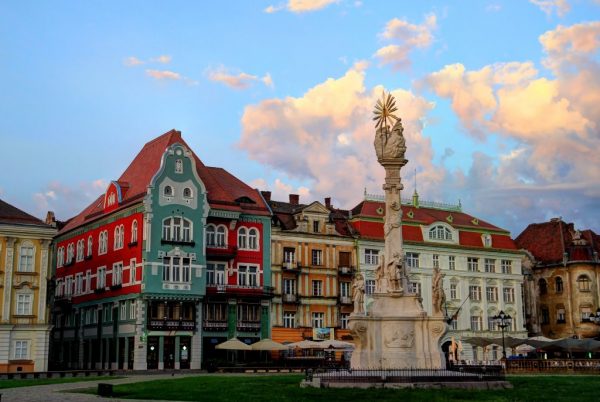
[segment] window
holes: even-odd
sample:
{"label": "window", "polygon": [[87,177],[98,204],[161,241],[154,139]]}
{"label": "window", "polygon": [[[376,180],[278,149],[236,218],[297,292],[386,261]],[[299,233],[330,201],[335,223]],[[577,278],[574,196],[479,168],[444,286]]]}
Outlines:
{"label": "window", "polygon": [[459,299],[458,295],[458,291],[457,284],[453,283],[451,283],[450,286],[450,299],[457,300],[455,299]]}
{"label": "window", "polygon": [[71,264],[73,262],[74,254],[74,247],[73,243],[72,243],[67,246],[67,256],[66,260],[67,264]]}
{"label": "window", "polygon": [[434,227],[429,230],[429,239],[432,240],[440,240],[451,241],[452,239],[452,232],[447,228],[441,225],[439,225]]}
{"label": "window", "polygon": [[76,256],[76,261],[82,261],[84,258],[84,241],[85,240],[81,239],[77,241]]}
{"label": "window", "polygon": [[433,254],[432,259],[433,264],[433,268],[439,268],[439,255],[437,254]]}
{"label": "window", "polygon": [[487,234],[486,234],[482,236],[484,248],[485,247],[487,248],[492,246],[492,239],[491,235]]}
{"label": "window", "polygon": [[413,294],[421,295],[421,283],[419,282],[410,282],[409,286],[410,290]]}
{"label": "window", "polygon": [[351,253],[349,252],[344,252],[340,251],[338,255],[338,266],[341,267],[345,267],[349,269],[351,266]]}
{"label": "window", "polygon": [[544,295],[547,294],[547,282],[543,279],[539,279],[538,283],[539,293],[540,295]]}
{"label": "window", "polygon": [[296,280],[294,279],[284,279],[283,282],[283,293],[286,294],[296,294]]}
{"label": "window", "polygon": [[293,248],[284,248],[283,251],[283,262],[286,263],[293,264],[295,261],[295,249]]}
{"label": "window", "polygon": [[106,286],[106,268],[104,267],[100,267],[102,268],[98,268],[97,273],[96,285],[96,289],[104,289]]}
{"label": "window", "polygon": [[592,315],[592,311],[591,307],[587,306],[582,306],[584,307],[580,307],[581,317],[581,322],[590,322],[590,316]]}
{"label": "window", "polygon": [[368,278],[365,282],[365,294],[370,295],[374,293],[375,289],[375,280],[369,279]]}
{"label": "window", "polygon": [[137,243],[138,239],[138,224],[137,220],[135,220],[132,222],[131,233],[131,243]]}
{"label": "window", "polygon": [[450,329],[453,330],[458,330],[458,321],[455,319],[453,319],[450,324]]}
{"label": "window", "polygon": [[317,266],[323,265],[322,264],[322,250],[312,250],[312,265]]}
{"label": "window", "polygon": [[91,270],[87,270],[86,272],[84,286],[84,290],[83,288],[84,293],[89,293],[91,289]]}
{"label": "window", "polygon": [[103,254],[107,253],[108,235],[108,231],[101,231],[99,235],[99,247],[98,254]]}
{"label": "window", "polygon": [[126,320],[127,318],[127,305],[126,301],[121,301],[120,304],[120,317],[118,317],[122,320]]}
{"label": "window", "polygon": [[549,324],[550,322],[550,317],[549,310],[547,307],[543,306],[541,308],[541,324]]}
{"label": "window", "polygon": [[379,254],[379,250],[373,249],[365,249],[364,256],[364,260],[365,264],[375,265],[379,264],[378,260]]}
{"label": "window", "polygon": [[479,315],[472,315],[470,318],[471,327],[471,331],[481,331],[482,329],[482,317]]}
{"label": "window", "polygon": [[132,319],[136,319],[137,314],[136,313],[136,302],[137,301],[133,300],[130,302],[129,309],[129,318]]}
{"label": "window", "polygon": [[57,251],[57,268],[62,267],[64,264],[64,247],[59,247]]}
{"label": "window", "polygon": [[134,284],[137,279],[137,268],[136,259],[134,258],[130,260],[129,271],[129,278],[130,284]]}
{"label": "window", "polygon": [[87,242],[87,257],[91,257],[92,256],[93,246],[93,240],[92,236],[89,236]]}
{"label": "window", "polygon": [[177,159],[175,162],[175,173],[179,174],[183,173],[183,164],[181,159]]}
{"label": "window", "polygon": [[33,294],[18,294],[16,302],[16,315],[32,315],[32,304]]}
{"label": "window", "polygon": [[206,246],[208,247],[212,247],[216,246],[216,230],[215,226],[211,224],[207,226],[206,233]]}
{"label": "window", "polygon": [[170,217],[172,218],[167,218],[163,221],[163,225],[162,240],[166,241],[181,242],[192,242],[192,222],[187,219],[179,217]]}
{"label": "window", "polygon": [[561,307],[562,308],[557,308],[557,323],[559,324],[566,323],[565,309]]}
{"label": "window", "polygon": [[221,263],[207,262],[207,285],[223,285],[225,276],[225,263]]}
{"label": "window", "polygon": [[123,266],[122,262],[117,263],[113,264],[112,275],[112,286],[122,285],[122,278]]}
{"label": "window", "polygon": [[165,186],[163,192],[164,190],[164,196],[169,197],[173,195],[173,188],[170,186]]}
{"label": "window", "polygon": [[186,283],[190,282],[190,258],[184,257],[163,257],[163,282],[171,282]]}
{"label": "window", "polygon": [[467,258],[468,271],[474,272],[478,272],[478,258],[470,257]]}
{"label": "window", "polygon": [[583,292],[589,292],[590,290],[590,285],[591,281],[588,276],[584,275],[582,275],[578,277],[577,282],[579,290]]}
{"label": "window", "polygon": [[340,296],[343,297],[350,297],[350,282],[341,282],[339,283],[340,289],[339,288],[340,293]]}
{"label": "window", "polygon": [[493,318],[494,314],[489,314],[488,312],[488,330],[491,331],[498,331],[499,329],[498,325],[495,319]]}
{"label": "window", "polygon": [[257,229],[253,228],[251,228],[248,233],[248,248],[252,250],[257,250],[258,248],[258,233]]}
{"label": "window", "polygon": [[348,313],[341,313],[340,319],[341,329],[348,329],[349,319],[350,314]]}
{"label": "window", "polygon": [[312,327],[315,328],[323,328],[324,326],[324,313],[322,312],[313,312],[312,315]]}
{"label": "window", "polygon": [[183,197],[186,198],[192,198],[193,194],[191,188],[186,187],[183,191]]}
{"label": "window", "polygon": [[562,293],[563,291],[563,282],[561,277],[556,277],[555,280],[555,287],[556,293]]}
{"label": "window", "polygon": [[449,267],[448,265],[449,270],[454,270],[456,269],[455,260],[455,256],[449,256]]}
{"label": "window", "polygon": [[109,304],[104,306],[104,321],[107,322],[112,322],[112,304]]}
{"label": "window", "polygon": [[114,233],[114,249],[117,250],[123,248],[124,240],[124,227],[125,226],[121,225],[115,228]]}
{"label": "window", "polygon": [[314,220],[313,223],[313,232],[315,233],[319,233],[320,231],[320,222],[316,220]]}
{"label": "window", "polygon": [[503,274],[511,274],[512,272],[512,261],[510,260],[501,260],[501,269]]}
{"label": "window", "polygon": [[409,268],[419,268],[419,255],[418,253],[408,252],[405,257],[406,263]]}
{"label": "window", "polygon": [[283,315],[283,324],[285,328],[295,328],[296,324],[295,323],[295,313],[293,312],[284,312]]}
{"label": "window", "polygon": [[77,295],[81,295],[83,292],[83,274],[81,273],[79,273],[75,275],[75,289],[74,294]]}
{"label": "window", "polygon": [[24,340],[17,340],[16,342],[15,340],[14,355],[14,359],[17,360],[26,360],[29,358],[28,351],[28,341]]}
{"label": "window", "polygon": [[19,270],[21,272],[34,272],[34,250],[33,246],[28,245],[24,245],[20,247],[20,251]]}
{"label": "window", "polygon": [[238,247],[241,249],[246,249],[247,247],[247,232],[246,228],[242,227],[238,230]]}
{"label": "window", "polygon": [[487,287],[486,289],[486,293],[487,301],[490,302],[497,302],[498,300],[498,296],[497,287]]}
{"label": "window", "polygon": [[503,299],[505,303],[514,303],[515,297],[515,295],[514,288],[510,287],[506,288],[503,288]]}
{"label": "window", "polygon": [[322,281],[320,280],[313,280],[312,283],[312,295],[315,296],[322,296]]}
{"label": "window", "polygon": [[254,287],[258,286],[257,279],[257,275],[258,267],[249,265],[238,265],[238,285],[243,286],[247,286]]}
{"label": "window", "polygon": [[469,288],[469,293],[471,300],[476,301],[480,301],[481,299],[481,287],[477,285],[470,285]]}
{"label": "window", "polygon": [[485,258],[484,262],[484,266],[485,272],[490,273],[495,273],[495,259]]}
{"label": "window", "polygon": [[217,227],[216,232],[215,240],[218,247],[226,247],[226,231],[225,227],[221,225],[222,226]]}

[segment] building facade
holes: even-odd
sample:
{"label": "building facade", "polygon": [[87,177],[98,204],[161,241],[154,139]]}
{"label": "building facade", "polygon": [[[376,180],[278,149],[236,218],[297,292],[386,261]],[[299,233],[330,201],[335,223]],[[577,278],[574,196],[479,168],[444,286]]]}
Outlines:
{"label": "building facade", "polygon": [[55,228],[5,202],[0,199],[0,373],[46,371],[48,367],[49,338],[51,327],[49,320],[49,311],[46,297],[49,274],[50,244],[56,232]]}
{"label": "building facade", "polygon": [[525,289],[527,325],[531,335],[541,335],[551,338],[575,337],[583,338],[600,336],[600,327],[592,322],[589,318],[600,306],[600,237],[591,230],[577,231],[572,223],[567,223],[558,218],[542,223],[530,224],[515,240],[518,246],[526,250],[528,254],[524,261],[526,269]]}
{"label": "building facade", "polygon": [[[224,170],[205,166],[183,141],[180,132],[172,130],[146,144],[119,179],[110,183],[105,193],[63,227],[55,240],[56,254],[55,264],[56,270],[53,361],[62,368],[174,369],[201,368],[204,329],[211,298],[204,302],[213,261],[213,228],[225,226],[228,232],[238,233],[243,225],[255,227],[262,237],[256,252],[260,256],[229,255],[223,260],[231,272],[239,272],[243,263],[250,259],[256,269],[255,297],[262,302],[270,274],[269,253],[263,253],[264,242],[269,240],[269,230],[263,227],[270,219],[269,210],[259,194]],[[237,312],[237,302],[246,299],[246,293],[238,295],[237,288],[228,293],[228,303]],[[230,334],[229,328],[212,328],[211,337],[217,332],[225,336]],[[269,273],[267,283],[263,280],[263,269]],[[235,239],[229,244],[237,248],[237,237],[232,235]],[[260,323],[268,328],[268,320]]]}
{"label": "building facade", "polygon": [[[446,298],[446,316],[451,319],[449,331],[442,340],[443,349],[446,353],[452,337],[457,340],[473,336],[499,338],[500,330],[491,318],[502,311],[513,316],[512,327],[506,329],[511,336],[526,337],[523,314],[521,259],[523,255],[517,248],[507,231],[463,212],[461,206],[419,201],[416,192],[411,200],[402,200],[402,229],[405,264],[409,267],[412,290],[421,295],[423,306],[428,313],[432,314],[432,277],[434,268],[439,267],[443,275],[443,286]],[[357,252],[360,270],[365,277],[367,295],[373,292],[375,288],[375,273],[384,244],[384,203],[382,197],[365,194],[365,199],[350,212],[349,220],[358,236]],[[461,358],[467,360],[480,360],[501,358],[501,350],[493,345],[484,356],[484,350],[464,343]],[[372,300],[367,296],[367,307]]]}
{"label": "building facade", "polygon": [[326,199],[324,204],[317,201],[307,204],[299,204],[299,195],[290,194],[289,202],[283,202],[270,200],[270,192],[263,192],[273,212],[271,259],[272,263],[272,281],[275,295],[271,312],[272,332],[273,339],[280,342],[299,341],[305,339],[347,339],[350,333],[347,328],[349,315],[353,311],[351,285],[357,262],[356,257],[354,239],[343,215],[331,207],[330,199]]}

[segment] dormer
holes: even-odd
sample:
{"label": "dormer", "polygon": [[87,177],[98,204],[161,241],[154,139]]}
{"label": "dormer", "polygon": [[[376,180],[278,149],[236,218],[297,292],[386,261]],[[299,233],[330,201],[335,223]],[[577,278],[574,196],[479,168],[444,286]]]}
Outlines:
{"label": "dormer", "polygon": [[426,242],[429,242],[455,244],[459,244],[459,235],[458,231],[452,226],[446,222],[441,221],[437,221],[427,226],[421,226],[423,238]]}
{"label": "dormer", "polygon": [[122,202],[126,191],[129,187],[127,183],[115,181],[111,181],[105,193],[104,202],[103,206],[104,212],[108,212],[117,209]]}
{"label": "dormer", "polygon": [[317,201],[316,201],[303,208],[295,217],[295,218],[299,224],[300,231],[318,234],[333,234],[335,233],[333,224],[329,222],[329,216],[330,212],[326,206]]}

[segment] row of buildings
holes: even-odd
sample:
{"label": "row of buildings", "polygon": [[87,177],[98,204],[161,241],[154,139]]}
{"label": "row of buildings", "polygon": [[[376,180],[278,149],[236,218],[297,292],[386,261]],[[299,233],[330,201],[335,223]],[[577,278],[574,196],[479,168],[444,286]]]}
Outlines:
{"label": "row of buildings", "polygon": [[[0,371],[43,371],[49,368],[196,369],[218,355],[214,346],[234,336],[249,344],[266,337],[282,342],[314,338],[353,339],[346,326],[353,309],[352,281],[357,273],[364,275],[367,306],[375,284],[375,272],[383,245],[384,204],[382,197],[366,194],[357,206],[349,210],[334,208],[330,198],[305,204],[293,193],[286,201],[272,200],[270,192],[254,190],[223,169],[205,166],[182,139],[180,132],[172,130],[146,144],[118,180],[111,182],[106,191],[78,215],[62,223],[49,217],[44,223],[7,204],[0,203],[0,292],[3,307],[0,325]],[[412,289],[421,294],[425,309],[431,313],[431,280],[434,267],[443,271],[449,331],[442,342],[446,351],[452,337],[479,336],[497,337],[499,329],[491,318],[501,310],[514,317],[510,334],[523,337],[528,334],[596,336],[599,331],[589,319],[599,305],[599,238],[593,231],[578,232],[560,220],[530,226],[514,240],[507,231],[463,212],[461,206],[422,202],[416,192],[411,199],[403,200],[403,236],[406,265],[410,268]],[[481,350],[464,347],[463,359],[483,359]]]}

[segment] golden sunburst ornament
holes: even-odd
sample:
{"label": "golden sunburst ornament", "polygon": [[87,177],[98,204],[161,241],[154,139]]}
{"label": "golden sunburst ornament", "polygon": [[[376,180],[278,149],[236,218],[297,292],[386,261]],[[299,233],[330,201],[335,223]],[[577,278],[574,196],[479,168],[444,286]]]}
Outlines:
{"label": "golden sunburst ornament", "polygon": [[374,116],[373,120],[376,121],[376,128],[392,126],[399,118],[393,114],[397,109],[395,105],[395,99],[389,92],[386,96],[385,90],[382,95],[382,99],[378,100],[373,112]]}

